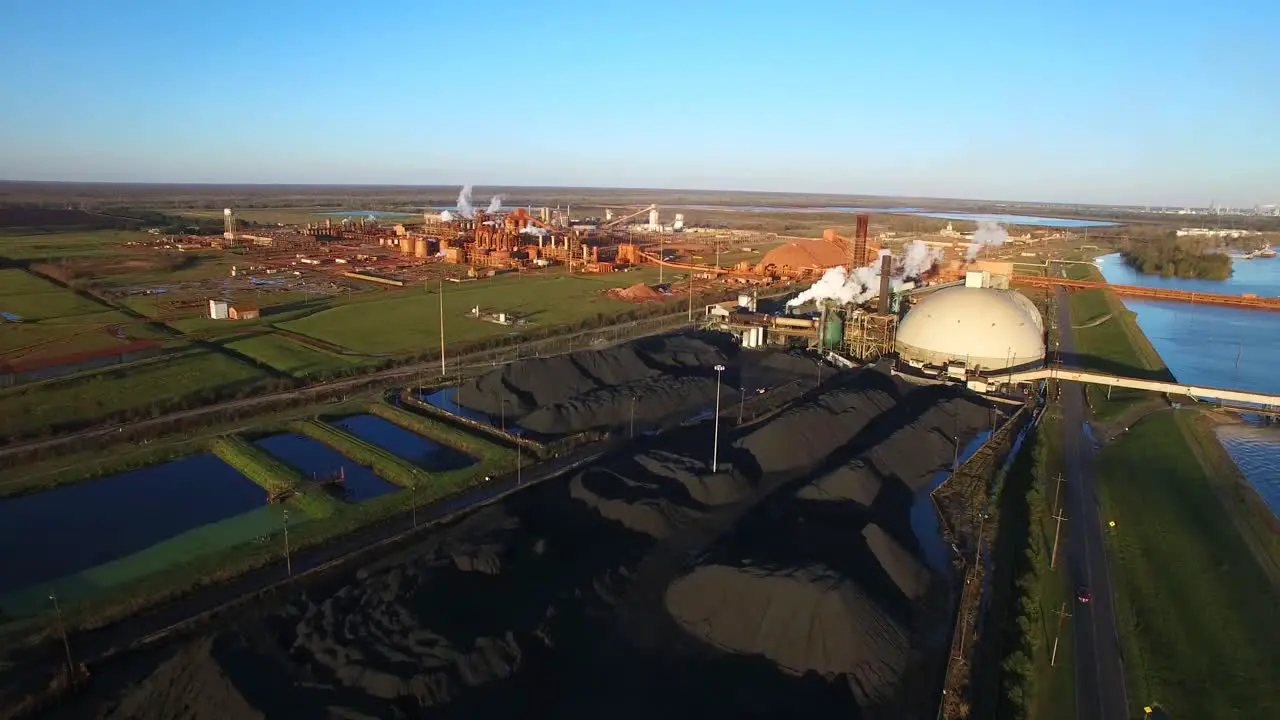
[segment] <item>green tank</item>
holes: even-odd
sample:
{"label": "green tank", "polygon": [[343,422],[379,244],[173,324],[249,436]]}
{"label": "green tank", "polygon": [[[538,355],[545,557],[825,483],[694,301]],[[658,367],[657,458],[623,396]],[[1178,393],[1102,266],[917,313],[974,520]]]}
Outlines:
{"label": "green tank", "polygon": [[832,350],[839,348],[843,343],[844,329],[844,322],[842,317],[834,311],[827,314],[826,322],[823,331],[822,345],[823,349]]}

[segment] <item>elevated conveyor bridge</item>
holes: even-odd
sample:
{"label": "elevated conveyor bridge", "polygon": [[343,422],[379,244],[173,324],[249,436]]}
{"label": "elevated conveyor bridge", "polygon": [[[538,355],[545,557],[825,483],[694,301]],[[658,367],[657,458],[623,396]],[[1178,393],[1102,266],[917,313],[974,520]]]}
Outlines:
{"label": "elevated conveyor bridge", "polygon": [[1081,382],[1103,386],[1122,387],[1176,395],[1184,395],[1197,399],[1213,400],[1237,410],[1269,413],[1280,410],[1280,395],[1142,379],[1060,367],[1048,367],[1005,374],[991,374],[984,376],[988,382],[1017,384],[1046,379]]}

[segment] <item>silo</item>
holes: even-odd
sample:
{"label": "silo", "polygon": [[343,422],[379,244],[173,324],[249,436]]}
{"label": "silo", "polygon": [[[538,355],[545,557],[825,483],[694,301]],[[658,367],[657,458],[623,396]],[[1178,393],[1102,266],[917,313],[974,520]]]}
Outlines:
{"label": "silo", "polygon": [[826,314],[825,323],[823,327],[823,336],[822,345],[823,349],[833,350],[839,348],[843,343],[844,324],[843,317],[837,312],[833,310]]}
{"label": "silo", "polygon": [[426,238],[418,238],[413,241],[414,245],[414,255],[418,258],[423,258],[427,257],[428,251],[428,244]]}
{"label": "silo", "polygon": [[401,252],[406,255],[413,255],[413,244],[414,238],[405,236],[407,237],[398,238]]}

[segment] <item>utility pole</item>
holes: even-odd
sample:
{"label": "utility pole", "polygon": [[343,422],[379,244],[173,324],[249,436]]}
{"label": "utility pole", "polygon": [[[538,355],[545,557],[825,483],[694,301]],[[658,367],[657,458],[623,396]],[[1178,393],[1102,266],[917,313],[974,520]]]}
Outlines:
{"label": "utility pole", "polygon": [[288,511],[287,509],[283,511],[283,524],[284,532],[285,554],[287,572],[288,576],[292,576],[291,561],[291,556],[288,531]]}
{"label": "utility pole", "polygon": [[517,484],[518,486],[522,485],[522,445],[517,441]]}
{"label": "utility pole", "polygon": [[636,398],[633,394],[631,398],[630,417],[630,438],[634,440],[635,418],[635,404]]}
{"label": "utility pole", "polygon": [[1067,603],[1063,602],[1059,611],[1056,613],[1059,617],[1056,633],[1051,654],[1051,667],[1056,666],[1056,656],[1060,637],[1062,630],[1063,621],[1068,617],[1071,617],[1071,614],[1065,612],[1066,604]]}
{"label": "utility pole", "polygon": [[740,389],[740,400],[737,424],[741,425],[743,418],[743,409],[745,398],[745,386]]}
{"label": "utility pole", "polygon": [[659,269],[659,285],[663,285],[663,274],[665,263],[665,236],[660,235]]}
{"label": "utility pole", "polygon": [[1056,477],[1055,493],[1052,511],[1053,516],[1058,514],[1060,493],[1061,487],[1064,479],[1060,472]]}
{"label": "utility pole", "polygon": [[66,656],[68,685],[70,685],[75,675],[74,665],[71,652],[69,645],[69,641],[60,607],[55,594],[51,591],[49,597],[53,604],[55,611],[57,627],[63,643]]}
{"label": "utility pole", "polygon": [[416,497],[416,489],[417,483],[416,480],[410,485],[411,493],[411,505],[412,525],[415,529],[417,526],[417,521],[416,510],[417,506]]}
{"label": "utility pole", "polygon": [[1054,514],[1054,519],[1056,520],[1054,542],[1051,557],[1051,570],[1056,568],[1056,561],[1058,550],[1061,524],[1066,518],[1059,512]]}
{"label": "utility pole", "polygon": [[445,349],[444,326],[443,283],[443,277],[439,282],[439,331],[441,358],[441,375],[443,378],[446,374],[446,358]]}
{"label": "utility pole", "polygon": [[714,424],[713,447],[713,456],[711,469],[713,473],[718,471],[718,436],[720,413],[720,400],[721,378],[722,373],[725,369],[725,365],[718,364],[713,367],[717,373],[715,411]]}
{"label": "utility pole", "polygon": [[694,290],[693,281],[694,273],[691,268],[689,272],[688,305],[688,321],[692,323],[693,309],[693,298]]}

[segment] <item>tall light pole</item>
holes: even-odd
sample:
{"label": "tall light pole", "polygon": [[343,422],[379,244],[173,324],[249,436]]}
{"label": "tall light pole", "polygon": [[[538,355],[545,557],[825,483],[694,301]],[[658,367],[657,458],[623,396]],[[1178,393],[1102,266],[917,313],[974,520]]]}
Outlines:
{"label": "tall light pole", "polygon": [[411,488],[411,505],[412,525],[415,529],[417,525],[416,509],[417,507],[416,496],[416,492],[417,482],[415,478],[415,481],[411,483],[410,490]]}
{"label": "tall light pole", "polygon": [[441,357],[441,377],[446,376],[446,359],[445,350],[444,327],[443,282],[443,277],[439,282],[439,330]]}
{"label": "tall light pole", "polygon": [[711,467],[713,473],[718,471],[718,435],[720,408],[720,399],[721,379],[722,373],[725,369],[725,365],[718,364],[713,367],[717,373],[714,426],[713,437],[713,455]]}
{"label": "tall light pole", "polygon": [[53,604],[55,611],[57,627],[63,643],[66,656],[67,668],[67,676],[68,684],[70,684],[75,675],[73,662],[68,639],[62,614],[55,594],[51,591],[49,597]]}
{"label": "tall light pole", "polygon": [[635,404],[636,398],[633,394],[631,398],[630,417],[630,429],[629,434],[631,439],[634,439],[635,417]]}
{"label": "tall light pole", "polygon": [[287,571],[288,576],[292,576],[291,563],[291,557],[288,530],[288,521],[289,515],[287,509],[283,511],[283,525],[284,533],[285,555]]}

